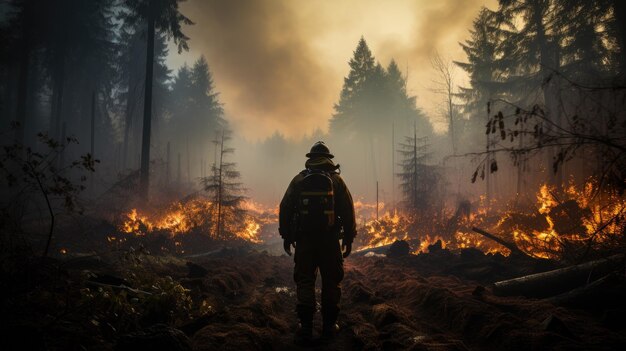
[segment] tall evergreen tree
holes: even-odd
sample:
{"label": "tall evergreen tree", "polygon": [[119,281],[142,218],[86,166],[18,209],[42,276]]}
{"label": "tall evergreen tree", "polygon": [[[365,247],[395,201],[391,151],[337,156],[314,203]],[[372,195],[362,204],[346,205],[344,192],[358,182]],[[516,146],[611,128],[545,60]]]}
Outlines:
{"label": "tall evergreen tree", "polygon": [[142,135],[141,169],[140,176],[140,193],[146,200],[148,196],[149,180],[150,146],[152,111],[152,95],[154,51],[154,40],[156,31],[163,32],[177,44],[179,53],[183,50],[188,50],[187,38],[182,31],[182,24],[190,25],[194,23],[179,12],[178,8],[180,0],[127,0],[126,4],[130,11],[127,17],[127,21],[132,24],[145,21],[147,25],[147,31],[146,70],[144,90],[144,113]]}
{"label": "tall evergreen tree", "polygon": [[[140,151],[140,145],[142,126],[142,108],[145,95],[144,85],[145,81],[146,46],[144,25],[140,24],[133,27],[129,25],[124,28],[120,36],[119,71],[119,79],[118,98],[123,109],[123,127],[122,166],[134,168],[135,163],[128,161],[133,159]],[[155,125],[165,117],[167,106],[169,102],[169,89],[170,71],[165,62],[168,54],[166,38],[165,34],[158,34],[155,40],[153,67],[154,76],[153,80],[154,98],[153,104]]]}
{"label": "tall evergreen tree", "polygon": [[356,123],[358,103],[362,98],[362,93],[366,81],[370,79],[376,70],[375,60],[364,38],[361,37],[349,63],[350,69],[348,76],[344,78],[344,84],[340,96],[339,103],[334,106],[335,112],[331,120],[330,125],[331,131],[345,131],[352,130]]}
{"label": "tall evergreen tree", "polygon": [[211,140],[208,136],[212,135],[214,131],[220,130],[228,126],[223,118],[223,108],[218,99],[219,95],[216,91],[208,64],[204,57],[200,57],[191,68],[185,64],[179,70],[171,85],[171,95],[169,125],[167,129],[167,139],[173,141],[175,146],[184,147],[188,144],[193,146],[187,156],[190,160],[190,168],[199,170],[200,176],[204,176],[204,170],[202,166],[196,167],[196,163],[208,164],[208,151],[211,145]]}
{"label": "tall evergreen tree", "polygon": [[501,47],[506,29],[499,22],[497,13],[486,8],[482,8],[473,23],[473,27],[469,30],[471,38],[460,44],[467,57],[467,62],[455,62],[459,67],[468,73],[470,86],[460,88],[459,96],[465,103],[465,112],[470,115],[470,119],[480,119],[481,129],[484,124],[487,103],[492,100],[503,96],[503,78],[506,73],[501,54]]}
{"label": "tall evergreen tree", "polygon": [[488,105],[499,99],[514,100],[513,93],[507,80],[511,70],[512,62],[508,57],[503,55],[503,47],[506,38],[510,36],[511,24],[497,12],[492,11],[486,8],[482,8],[470,29],[470,39],[460,44],[466,55],[467,62],[454,62],[469,75],[469,87],[459,87],[458,96],[462,102],[462,112],[468,120],[466,127],[461,133],[461,142],[465,145],[477,144],[484,148],[484,127],[487,117]]}
{"label": "tall evergreen tree", "polygon": [[433,131],[432,126],[423,112],[416,105],[416,97],[408,94],[407,89],[407,82],[395,60],[393,58],[387,67],[385,74],[384,98],[385,112],[387,123],[391,120],[397,126],[406,131],[415,125],[420,135],[430,135]]}
{"label": "tall evergreen tree", "polygon": [[561,48],[561,73],[569,79],[580,82],[612,77],[618,72],[623,72],[621,59],[619,55],[622,45],[619,40],[621,36],[619,29],[617,16],[619,10],[611,0],[586,1],[582,0],[560,0],[559,5],[559,13],[555,21],[560,30],[562,36],[560,44]]}
{"label": "tall evergreen tree", "polygon": [[191,70],[191,79],[192,83],[191,98],[193,102],[194,108],[193,112],[199,122],[196,127],[205,130],[213,131],[224,125],[223,114],[223,109],[218,99],[219,93],[215,92],[213,80],[208,64],[204,56],[201,56],[194,64]]}
{"label": "tall evergreen tree", "polygon": [[415,97],[407,95],[406,82],[394,60],[389,63],[387,71],[383,68],[381,64],[376,62],[364,38],[361,38],[349,63],[350,71],[344,82],[339,101],[334,107],[335,111],[331,119],[330,126],[331,132],[343,135],[356,134],[360,137],[370,140],[380,136],[382,131],[388,131],[392,123],[408,128],[417,121],[419,125],[420,133],[425,134],[432,132],[432,127],[423,114],[415,105]]}

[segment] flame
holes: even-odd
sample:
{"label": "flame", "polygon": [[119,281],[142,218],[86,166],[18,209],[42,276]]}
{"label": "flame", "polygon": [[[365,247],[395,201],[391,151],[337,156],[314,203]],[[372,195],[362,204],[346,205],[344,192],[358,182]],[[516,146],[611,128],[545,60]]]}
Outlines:
{"label": "flame", "polygon": [[361,245],[361,249],[366,249],[388,245],[398,240],[407,240],[409,237],[409,229],[411,222],[407,217],[399,215],[400,214],[395,210],[392,216],[388,211],[380,218],[378,220],[374,219],[367,221],[363,227],[364,231],[364,235],[366,242]]}
{"label": "flame", "polygon": [[[626,210],[626,201],[624,197],[612,192],[599,190],[598,185],[595,181],[589,180],[579,187],[571,183],[562,192],[561,198],[557,198],[555,189],[545,184],[541,186],[537,196],[538,212],[543,215],[547,224],[547,229],[524,230],[520,229],[513,230],[514,241],[521,250],[532,256],[542,258],[560,258],[564,255],[567,248],[589,246],[595,246],[607,244],[620,233],[624,231],[624,214]],[[556,225],[560,220],[561,226]]]}
{"label": "flame", "polygon": [[427,234],[420,242],[419,247],[412,254],[427,253],[428,251],[428,247],[437,243],[438,241],[441,242],[441,247],[444,248],[448,247],[450,245],[450,241],[445,240],[445,239],[438,235],[436,235],[432,237],[431,236]]}
{"label": "flame", "polygon": [[[216,239],[223,239],[217,237],[216,231],[217,214],[216,207],[209,199],[198,198],[185,202],[174,202],[161,211],[155,211],[150,214],[135,208],[124,214],[122,221],[118,228],[120,232],[140,236],[144,236],[157,231],[167,233],[172,238],[178,235],[182,235],[192,232],[199,232]],[[257,203],[245,201],[242,206],[245,211],[240,211],[226,207],[221,208],[223,232],[236,238],[255,243],[263,242],[259,235],[263,225],[276,222],[276,218],[277,209],[266,209]],[[114,235],[107,237],[108,242],[124,240]],[[175,246],[181,246],[180,242],[176,241]]]}
{"label": "flame", "polygon": [[245,240],[255,243],[260,243],[261,241],[258,236],[259,230],[261,229],[261,225],[255,221],[249,218],[246,221],[244,230],[241,234],[240,237],[241,237]]}
{"label": "flame", "polygon": [[521,209],[519,204],[512,202],[503,204],[481,197],[474,203],[467,202],[465,207],[449,208],[444,209],[439,217],[426,215],[418,216],[396,211],[392,214],[387,212],[378,220],[372,219],[371,210],[376,204],[354,203],[357,210],[369,212],[369,219],[363,220],[356,240],[361,250],[390,244],[397,240],[407,240],[414,248],[414,254],[426,252],[429,246],[440,240],[443,248],[454,249],[476,248],[486,253],[509,255],[511,250],[471,230],[472,227],[479,227],[501,236],[504,240],[516,245],[520,250],[531,256],[539,258],[560,259],[564,255],[575,254],[574,250],[590,246],[597,247],[616,244],[616,235],[623,233],[626,222],[626,199],[621,195],[607,191],[600,192],[597,182],[590,180],[578,187],[571,182],[561,193],[545,183],[538,188],[535,203]]}
{"label": "flame", "polygon": [[[599,192],[597,182],[589,181],[579,187],[571,183],[560,192],[545,184],[538,188],[535,202],[521,210],[519,204],[488,201],[483,195],[475,202],[466,201],[438,212],[413,214],[397,210],[387,211],[380,217],[376,218],[376,205],[356,200],[355,206],[358,229],[355,245],[360,250],[388,245],[398,240],[407,240],[414,249],[414,254],[427,252],[429,246],[441,241],[441,247],[453,250],[475,248],[487,253],[509,255],[510,250],[495,242],[472,231],[471,227],[479,227],[498,235],[531,256],[542,258],[561,258],[573,247],[594,247],[615,244],[617,234],[623,233],[625,224],[626,201],[623,195],[607,192]],[[236,238],[254,243],[260,243],[276,233],[276,224],[278,220],[278,206],[270,207],[248,200],[242,204],[243,211],[227,208],[222,209],[223,219],[222,238],[216,234],[216,207],[209,199],[197,198],[186,202],[175,202],[159,211],[132,209],[123,215],[118,229],[121,233],[142,236],[155,232],[165,233],[175,240],[176,249],[183,252],[183,245],[176,236],[196,232],[218,240]],[[111,243],[124,242],[127,238],[111,234],[107,239]],[[378,203],[379,212],[386,207],[383,203]]]}

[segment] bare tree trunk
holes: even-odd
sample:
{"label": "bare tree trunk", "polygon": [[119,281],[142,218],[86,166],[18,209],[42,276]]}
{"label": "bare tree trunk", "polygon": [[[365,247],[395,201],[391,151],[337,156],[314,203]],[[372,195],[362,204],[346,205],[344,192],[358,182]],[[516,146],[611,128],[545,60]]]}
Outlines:
{"label": "bare tree trunk", "polygon": [[190,184],[191,184],[191,178],[190,163],[190,159],[189,144],[187,140],[186,147],[186,153],[187,171],[187,183]]}
{"label": "bare tree trunk", "polygon": [[90,135],[90,152],[92,157],[94,156],[95,148],[95,121],[96,99],[96,94],[94,90],[92,93],[91,114]]}
{"label": "bare tree trunk", "polygon": [[180,152],[178,152],[177,163],[177,186],[181,187],[180,186],[181,180],[181,156]]}
{"label": "bare tree trunk", "polygon": [[[130,89],[133,83],[129,73],[128,89],[125,111],[124,139],[123,140],[123,149],[122,168],[127,167],[128,162],[127,162],[129,151],[129,147],[130,141],[134,107],[136,100],[131,100],[131,93],[134,98],[135,89]],[[129,71],[130,72],[132,69],[132,67]],[[137,85],[135,83],[135,88]]]}
{"label": "bare tree trunk", "polygon": [[51,126],[53,137],[58,140],[60,136],[62,119],[63,97],[65,81],[65,59],[62,47],[59,53],[56,54],[55,65],[54,84],[51,108]]}
{"label": "bare tree trunk", "polygon": [[620,63],[620,72],[623,79],[626,74],[626,3],[622,0],[613,0],[613,5],[615,20],[616,20],[619,33],[620,55],[621,62]]}
{"label": "bare tree trunk", "polygon": [[147,39],[146,62],[146,71],[144,91],[145,91],[144,100],[144,113],[143,120],[142,143],[141,163],[140,174],[140,195],[144,200],[148,201],[149,181],[150,147],[151,127],[152,101],[153,66],[154,56],[155,17],[155,10],[152,4],[155,2],[150,2],[148,13],[148,32]]}
{"label": "bare tree trunk", "polygon": [[29,29],[25,28],[24,31],[24,36],[22,42],[18,87],[17,91],[18,91],[16,119],[18,123],[15,139],[17,143],[22,145],[24,144],[24,140],[26,117],[26,105],[28,93],[28,81],[30,58],[30,54]]}
{"label": "bare tree trunk", "polygon": [[[91,111],[90,136],[90,152],[92,157],[94,157],[95,151],[95,121],[96,99],[96,95],[95,91],[92,92]],[[90,175],[90,191],[94,194],[93,183],[94,179],[94,175],[92,172]]]}
{"label": "bare tree trunk", "polygon": [[166,150],[166,175],[165,180],[166,186],[169,186],[170,180],[170,143],[168,140]]}
{"label": "bare tree trunk", "polygon": [[224,150],[224,135],[225,131],[222,131],[222,134],[220,146],[220,158],[218,172],[218,177],[217,200],[218,211],[217,222],[217,238],[221,238],[222,224],[222,186],[223,188],[222,175],[223,160]]}

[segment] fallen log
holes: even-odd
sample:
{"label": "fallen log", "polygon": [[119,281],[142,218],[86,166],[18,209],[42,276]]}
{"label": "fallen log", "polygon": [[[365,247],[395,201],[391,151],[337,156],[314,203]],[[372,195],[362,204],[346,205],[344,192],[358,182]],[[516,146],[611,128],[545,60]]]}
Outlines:
{"label": "fallen log", "polygon": [[472,231],[473,231],[486,237],[496,242],[501,245],[510,250],[512,254],[516,253],[514,254],[527,255],[519,249],[514,243],[510,243],[500,238],[481,229],[476,227],[472,227]]}
{"label": "fallen log", "polygon": [[544,298],[561,294],[594,281],[623,267],[624,254],[610,256],[610,257],[573,266],[497,282],[492,285],[493,295],[500,296],[522,296],[538,298]]}
{"label": "fallen log", "polygon": [[377,254],[386,254],[389,249],[393,244],[387,244],[389,245],[385,245],[371,248],[360,249],[352,252],[352,256],[363,256],[370,252]]}
{"label": "fallen log", "polygon": [[114,290],[124,290],[137,294],[152,295],[152,293],[138,289],[135,289],[122,284],[123,285],[117,285],[102,283],[100,283],[92,281],[87,281],[87,285],[90,285],[98,287],[105,287],[110,288]]}
{"label": "fallen log", "polygon": [[578,306],[580,307],[588,305],[590,303],[606,303],[607,301],[607,285],[611,285],[611,283],[617,280],[616,274],[609,274],[590,283],[561,294],[545,299],[555,305],[562,306]]}

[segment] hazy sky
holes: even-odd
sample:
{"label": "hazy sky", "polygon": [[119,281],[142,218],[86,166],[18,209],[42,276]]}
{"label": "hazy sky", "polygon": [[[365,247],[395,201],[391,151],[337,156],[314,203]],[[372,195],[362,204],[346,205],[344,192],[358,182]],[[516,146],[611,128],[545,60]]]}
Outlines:
{"label": "hazy sky", "polygon": [[[434,77],[429,58],[437,51],[443,56],[456,60],[464,60],[464,54],[458,43],[468,38],[468,30],[482,5],[494,10],[498,0],[340,0],[189,0],[182,4],[181,11],[197,24],[185,28],[185,32],[191,39],[189,52],[178,55],[172,49],[169,59],[171,67],[177,68],[185,61],[190,63],[202,54],[207,58],[228,119],[238,134],[250,140],[264,139],[277,131],[291,138],[297,138],[318,129],[326,129],[345,77],[349,70],[348,63],[361,35],[366,39],[375,57],[386,67],[392,57],[408,74],[408,86],[411,93],[418,96],[417,102],[431,118],[436,118],[439,98],[429,90]],[[465,79],[458,69],[459,84]]]}

